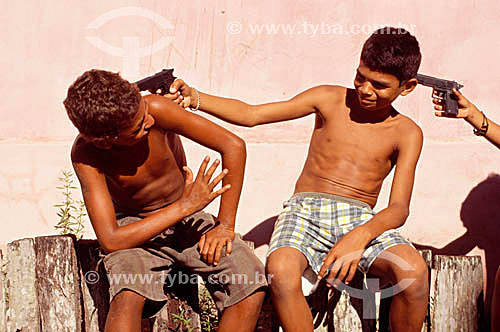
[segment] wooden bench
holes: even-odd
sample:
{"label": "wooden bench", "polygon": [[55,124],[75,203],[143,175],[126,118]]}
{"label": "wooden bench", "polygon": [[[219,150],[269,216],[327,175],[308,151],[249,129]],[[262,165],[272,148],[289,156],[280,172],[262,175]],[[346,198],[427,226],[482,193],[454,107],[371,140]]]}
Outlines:
{"label": "wooden bench", "polygon": [[[99,259],[97,254],[98,246],[97,241],[87,240],[76,241],[72,236],[46,236],[19,240],[8,244],[4,255],[0,250],[0,331],[14,332],[21,331],[77,331],[94,332],[103,331],[109,303],[108,280],[102,268],[95,270]],[[479,330],[483,285],[481,259],[477,256],[433,256],[426,250],[423,255],[430,269],[430,300],[429,313],[422,331],[433,332],[461,331],[474,332]],[[312,309],[319,310],[316,331],[356,332],[361,331],[388,331],[388,311],[390,299],[383,291],[380,302],[374,291],[366,287],[367,283],[376,284],[371,277],[358,274],[351,286],[357,290],[331,292],[329,297],[326,293],[309,298]],[[198,300],[198,286],[189,284],[176,286],[170,301],[164,306],[154,320],[143,320],[144,331],[201,331]],[[279,325],[268,298],[264,305],[256,331],[278,331]]]}

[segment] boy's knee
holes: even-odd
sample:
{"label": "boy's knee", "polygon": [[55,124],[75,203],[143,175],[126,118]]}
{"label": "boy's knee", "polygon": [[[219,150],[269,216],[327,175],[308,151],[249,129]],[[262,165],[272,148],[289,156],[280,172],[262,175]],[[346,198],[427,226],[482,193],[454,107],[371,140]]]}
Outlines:
{"label": "boy's knee", "polygon": [[297,289],[301,287],[301,275],[299,269],[292,264],[289,264],[292,262],[276,259],[270,259],[266,264],[266,274],[272,278],[269,284],[269,286],[273,292],[277,290],[282,291]]}
{"label": "boy's knee", "polygon": [[405,270],[399,270],[399,273],[396,274],[396,282],[400,282],[404,279],[410,280],[411,282],[406,288],[402,289],[402,293],[408,298],[421,299],[427,298],[429,294],[429,272],[428,267],[426,263],[422,257],[418,256],[418,258],[407,262],[411,265],[411,269]]}

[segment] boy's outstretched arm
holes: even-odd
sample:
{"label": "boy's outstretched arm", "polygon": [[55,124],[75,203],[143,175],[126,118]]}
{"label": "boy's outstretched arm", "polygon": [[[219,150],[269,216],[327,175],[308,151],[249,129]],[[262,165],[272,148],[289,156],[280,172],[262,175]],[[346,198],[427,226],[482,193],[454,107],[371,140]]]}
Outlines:
{"label": "boy's outstretched arm", "polygon": [[339,91],[337,87],[320,86],[312,88],[301,93],[287,101],[269,103],[258,105],[249,105],[239,100],[214,96],[200,92],[189,86],[182,80],[177,80],[170,86],[170,93],[164,96],[184,107],[189,107],[195,110],[199,105],[199,109],[230,123],[242,126],[251,127],[258,125],[295,119],[311,114],[319,110],[318,105],[329,98],[331,100],[332,94]]}
{"label": "boy's outstretched arm", "polygon": [[214,192],[215,187],[228,172],[221,173],[213,179],[212,178],[217,166],[215,162],[207,169],[209,161],[207,157],[201,165],[195,180],[190,169],[185,167],[184,171],[186,172],[184,192],[180,199],[155,213],[143,219],[128,225],[119,227],[116,221],[115,212],[104,174],[85,162],[85,154],[76,144],[73,148],[72,153],[73,166],[81,185],[84,201],[94,230],[101,247],[108,252],[136,247],[172,226],[184,218],[203,208],[221,194],[229,190],[230,186],[226,186]]}
{"label": "boy's outstretched arm", "polygon": [[389,203],[387,207],[376,214],[370,221],[356,228],[351,231],[338,241],[325,258],[324,263],[318,275],[318,278],[323,278],[331,265],[332,267],[329,277],[329,284],[335,279],[349,283],[353,278],[365,247],[371,241],[384,232],[391,229],[395,229],[402,226],[405,222],[409,214],[409,208],[414,182],[416,167],[420,154],[423,142],[423,135],[421,129],[413,123],[412,123],[402,130],[404,133],[398,147],[398,154],[394,176],[391,188]]}
{"label": "boy's outstretched arm", "polygon": [[447,113],[443,112],[443,103],[441,99],[437,98],[433,98],[434,107],[436,110],[435,115],[439,117],[462,118],[472,125],[476,130],[480,129],[483,123],[488,123],[488,129],[484,136],[493,144],[498,148],[500,148],[500,126],[490,119],[486,119],[484,114],[472,103],[458,91],[454,88],[453,92],[457,98],[458,102],[458,116],[449,116]]}
{"label": "boy's outstretched arm", "polygon": [[202,257],[206,262],[210,264],[219,262],[224,247],[226,247],[226,253],[230,254],[232,250],[232,241],[234,237],[235,220],[243,182],[246,158],[246,148],[245,143],[242,139],[225,129],[201,116],[185,110],[178,105],[163,97],[157,95],[145,96],[151,114],[155,120],[155,125],[183,136],[221,154],[222,164],[223,169],[230,170],[223,180],[223,186],[230,184],[231,190],[222,195],[218,216],[220,225],[205,234],[201,239],[199,244]]}

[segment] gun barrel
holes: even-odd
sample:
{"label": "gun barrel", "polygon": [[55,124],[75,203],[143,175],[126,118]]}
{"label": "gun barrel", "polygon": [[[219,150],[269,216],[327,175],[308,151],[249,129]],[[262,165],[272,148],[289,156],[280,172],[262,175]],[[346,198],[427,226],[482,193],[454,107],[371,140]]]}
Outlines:
{"label": "gun barrel", "polygon": [[444,79],[437,78],[430,76],[421,74],[417,74],[416,78],[417,78],[418,83],[427,86],[439,89],[439,88],[444,89],[452,89],[454,88],[459,89],[463,87],[463,85],[454,81],[452,81]]}
{"label": "gun barrel", "polygon": [[173,75],[174,69],[163,69],[163,70],[153,75],[140,80],[135,83],[138,87],[140,91],[148,90],[152,88],[155,89],[159,87],[165,85],[167,89],[175,79]]}

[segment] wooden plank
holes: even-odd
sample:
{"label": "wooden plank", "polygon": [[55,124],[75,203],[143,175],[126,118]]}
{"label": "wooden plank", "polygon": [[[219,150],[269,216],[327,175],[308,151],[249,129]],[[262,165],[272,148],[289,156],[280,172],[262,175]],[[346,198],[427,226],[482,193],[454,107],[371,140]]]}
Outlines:
{"label": "wooden plank", "polygon": [[7,299],[5,295],[5,291],[6,281],[5,283],[6,275],[6,265],[4,261],[3,254],[2,250],[0,250],[0,331],[5,331],[6,329],[6,301]]}
{"label": "wooden plank", "polygon": [[95,240],[78,240],[76,248],[76,253],[80,266],[81,289],[82,293],[84,330],[86,332],[95,332],[104,331],[107,314],[109,310],[109,284],[103,264],[99,264],[99,243]]}
{"label": "wooden plank", "polygon": [[[432,261],[433,261],[432,256],[432,251],[430,250],[418,250],[418,251],[424,259],[428,267],[429,274],[429,286],[431,281]],[[429,332],[430,330],[430,305],[428,305],[426,317],[423,325],[422,328],[421,332]]]}
{"label": "wooden plank", "polygon": [[80,280],[74,245],[74,239],[70,236],[58,236],[52,236],[36,237],[34,243],[36,258],[36,287],[40,312],[42,331],[57,331],[80,332],[82,329],[82,319],[80,296]]}
{"label": "wooden plank", "polygon": [[431,310],[430,314],[431,326],[430,332],[469,332],[478,331],[478,301],[482,293],[483,285],[482,266],[480,256],[450,256],[436,255],[433,260],[433,268],[431,275]]}
{"label": "wooden plank", "polygon": [[6,293],[8,300],[6,315],[6,328],[7,332],[15,332],[19,331],[30,332],[40,332],[40,320],[38,300],[37,301],[35,281],[36,281],[34,239],[22,239],[11,242],[7,246],[7,253],[6,258],[8,262],[6,269],[6,278],[8,286]]}

